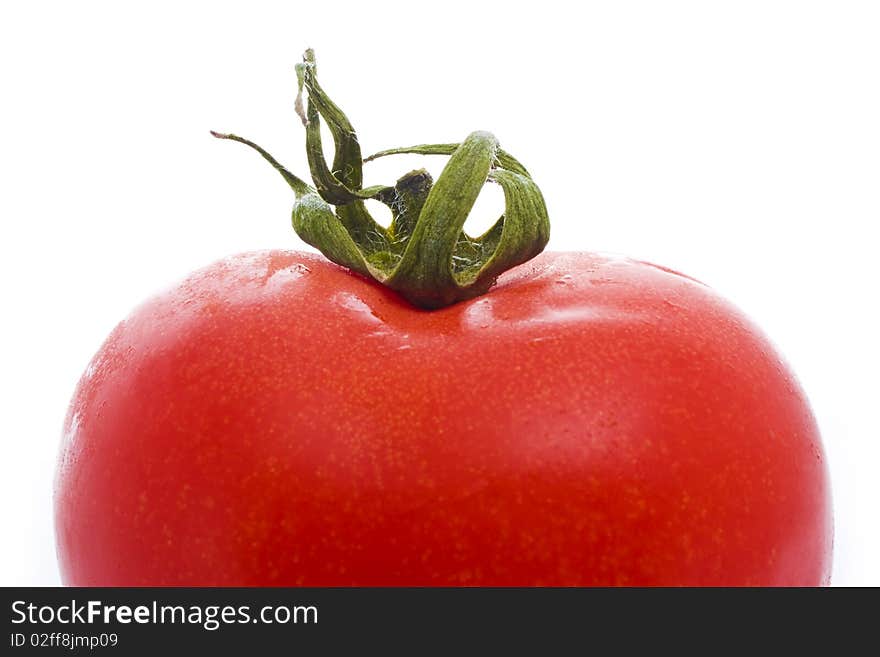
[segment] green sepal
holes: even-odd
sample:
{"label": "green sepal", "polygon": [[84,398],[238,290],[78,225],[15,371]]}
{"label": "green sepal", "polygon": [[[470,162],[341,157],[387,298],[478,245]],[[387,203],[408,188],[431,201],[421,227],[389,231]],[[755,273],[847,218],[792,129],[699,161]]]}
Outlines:
{"label": "green sepal", "polygon": [[[485,293],[503,271],[527,261],[542,251],[549,239],[549,222],[543,196],[523,165],[500,148],[493,134],[475,131],[459,144],[430,144],[385,150],[363,159],[355,130],[346,116],[318,84],[314,54],[310,49],[296,69],[298,84],[296,108],[306,128],[306,150],[314,188],[295,176],[258,145],[238,136],[211,132],[214,136],[243,143],[258,151],[282,176],[296,194],[292,217],[293,226],[300,238],[320,250],[328,259],[392,288],[414,304],[424,308],[438,308]],[[425,170],[413,171],[401,177],[394,186],[379,185],[363,189],[363,163],[379,157],[406,153],[449,155],[450,159],[435,183]],[[499,184],[504,192],[505,212],[491,228],[478,238],[467,235],[462,228],[482,188],[488,182]],[[377,199],[391,208],[392,222],[386,229],[370,216],[363,201]],[[335,146],[332,167],[324,159],[320,127],[321,120],[326,121]],[[303,92],[308,94],[308,103],[303,106]]]}

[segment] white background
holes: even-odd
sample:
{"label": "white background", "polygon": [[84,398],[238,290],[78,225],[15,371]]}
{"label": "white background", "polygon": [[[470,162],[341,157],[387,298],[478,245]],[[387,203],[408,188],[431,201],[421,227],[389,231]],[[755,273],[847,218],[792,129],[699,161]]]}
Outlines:
{"label": "white background", "polygon": [[[289,226],[292,193],[268,166],[240,145],[212,140],[209,128],[253,137],[301,175],[306,173],[302,126],[293,113],[295,63],[306,46],[316,48],[323,85],[352,118],[366,152],[396,145],[459,140],[474,129],[489,129],[530,169],[547,198],[553,227],[550,249],[608,250],[664,264],[703,280],[733,300],[763,327],[795,369],[815,409],[830,462],[836,519],[834,585],[880,585],[878,380],[880,164],[880,4],[869,2],[489,2],[314,2],[256,3],[3,3],[0,15],[0,215],[2,221],[0,355],[2,414],[2,585],[57,585],[51,512],[52,473],[65,408],[79,375],[108,332],[137,302],[194,269],[233,252],[264,248],[302,248]],[[368,168],[367,183],[388,182],[422,162],[417,158],[391,158]],[[468,226],[486,225],[502,208],[500,196],[488,189]],[[443,159],[426,160],[436,173]]]}

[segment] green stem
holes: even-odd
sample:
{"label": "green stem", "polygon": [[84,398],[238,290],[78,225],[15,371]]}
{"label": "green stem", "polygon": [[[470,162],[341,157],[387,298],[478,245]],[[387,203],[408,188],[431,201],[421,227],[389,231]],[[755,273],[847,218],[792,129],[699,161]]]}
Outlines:
{"label": "green stem", "polygon": [[[279,172],[296,194],[292,217],[295,232],[334,262],[372,278],[393,289],[417,306],[434,309],[485,293],[503,271],[527,261],[542,251],[549,237],[549,222],[543,197],[524,166],[500,148],[493,134],[475,131],[459,144],[432,144],[384,150],[363,160],[356,132],[346,116],[318,84],[314,54],[310,49],[297,67],[298,90],[296,108],[306,128],[306,150],[314,188],[291,173],[258,145],[239,136],[211,132],[215,137],[237,141],[253,148]],[[401,177],[394,186],[362,187],[364,162],[390,155],[407,153],[447,155],[450,159],[435,184],[425,170],[416,170]],[[491,228],[477,238],[467,235],[462,228],[484,184],[489,182],[501,185],[505,199],[505,212]],[[371,217],[363,201],[377,199],[391,208],[392,222],[386,230]],[[335,145],[332,167],[324,159],[320,127],[321,119],[326,120]],[[308,103],[303,106],[303,91],[308,94]]]}

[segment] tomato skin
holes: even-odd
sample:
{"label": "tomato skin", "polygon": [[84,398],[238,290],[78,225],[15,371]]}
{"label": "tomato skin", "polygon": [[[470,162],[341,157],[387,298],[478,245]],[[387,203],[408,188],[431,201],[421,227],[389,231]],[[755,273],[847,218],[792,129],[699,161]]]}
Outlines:
{"label": "tomato skin", "polygon": [[63,581],[70,585],[817,585],[829,583],[832,533],[829,481],[818,429],[796,380],[765,338],[741,313],[697,281],[650,264],[586,253],[547,253],[502,276],[488,295],[432,312],[416,310],[391,293],[312,254],[274,251],[242,254],[207,267],[139,308],[111,334],[80,381],[68,412],[56,482],[56,534]]}

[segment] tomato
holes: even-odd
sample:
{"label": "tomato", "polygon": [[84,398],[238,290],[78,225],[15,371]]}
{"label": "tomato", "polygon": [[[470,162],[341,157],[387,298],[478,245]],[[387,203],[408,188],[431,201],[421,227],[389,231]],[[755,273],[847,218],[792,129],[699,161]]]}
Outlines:
{"label": "tomato", "polygon": [[[314,186],[298,178],[252,141],[230,134],[211,134],[252,147],[280,173],[296,195],[291,221],[297,234],[327,257],[282,250],[244,254],[213,264],[144,304],[112,332],[79,383],[66,420],[55,495],[57,548],[64,582],[78,585],[817,585],[829,582],[832,530],[829,483],[819,435],[804,394],[768,341],[742,314],[696,280],[647,263],[586,253],[541,253],[550,236],[546,204],[530,173],[487,132],[474,132],[462,142],[389,149],[363,159],[354,128],[317,82],[313,52],[298,67],[298,110],[306,127],[306,149]],[[363,163],[400,152],[451,156],[436,183],[425,170],[410,171],[391,186],[363,187]],[[486,233],[475,237],[463,232],[465,220],[485,183],[501,185],[506,212]],[[367,198],[388,204],[393,221],[382,227],[366,211]],[[326,120],[335,148],[332,166],[324,160],[320,122]]]}
{"label": "tomato", "polygon": [[503,275],[489,294],[433,311],[416,310],[395,293],[312,254],[272,251],[240,255],[214,264],[141,306],[112,333],[80,381],[67,418],[56,496],[57,541],[63,580],[72,585],[813,585],[829,582],[832,526],[827,472],[816,424],[797,382],[767,340],[743,315],[704,285],[651,264],[585,253],[547,253]]}

